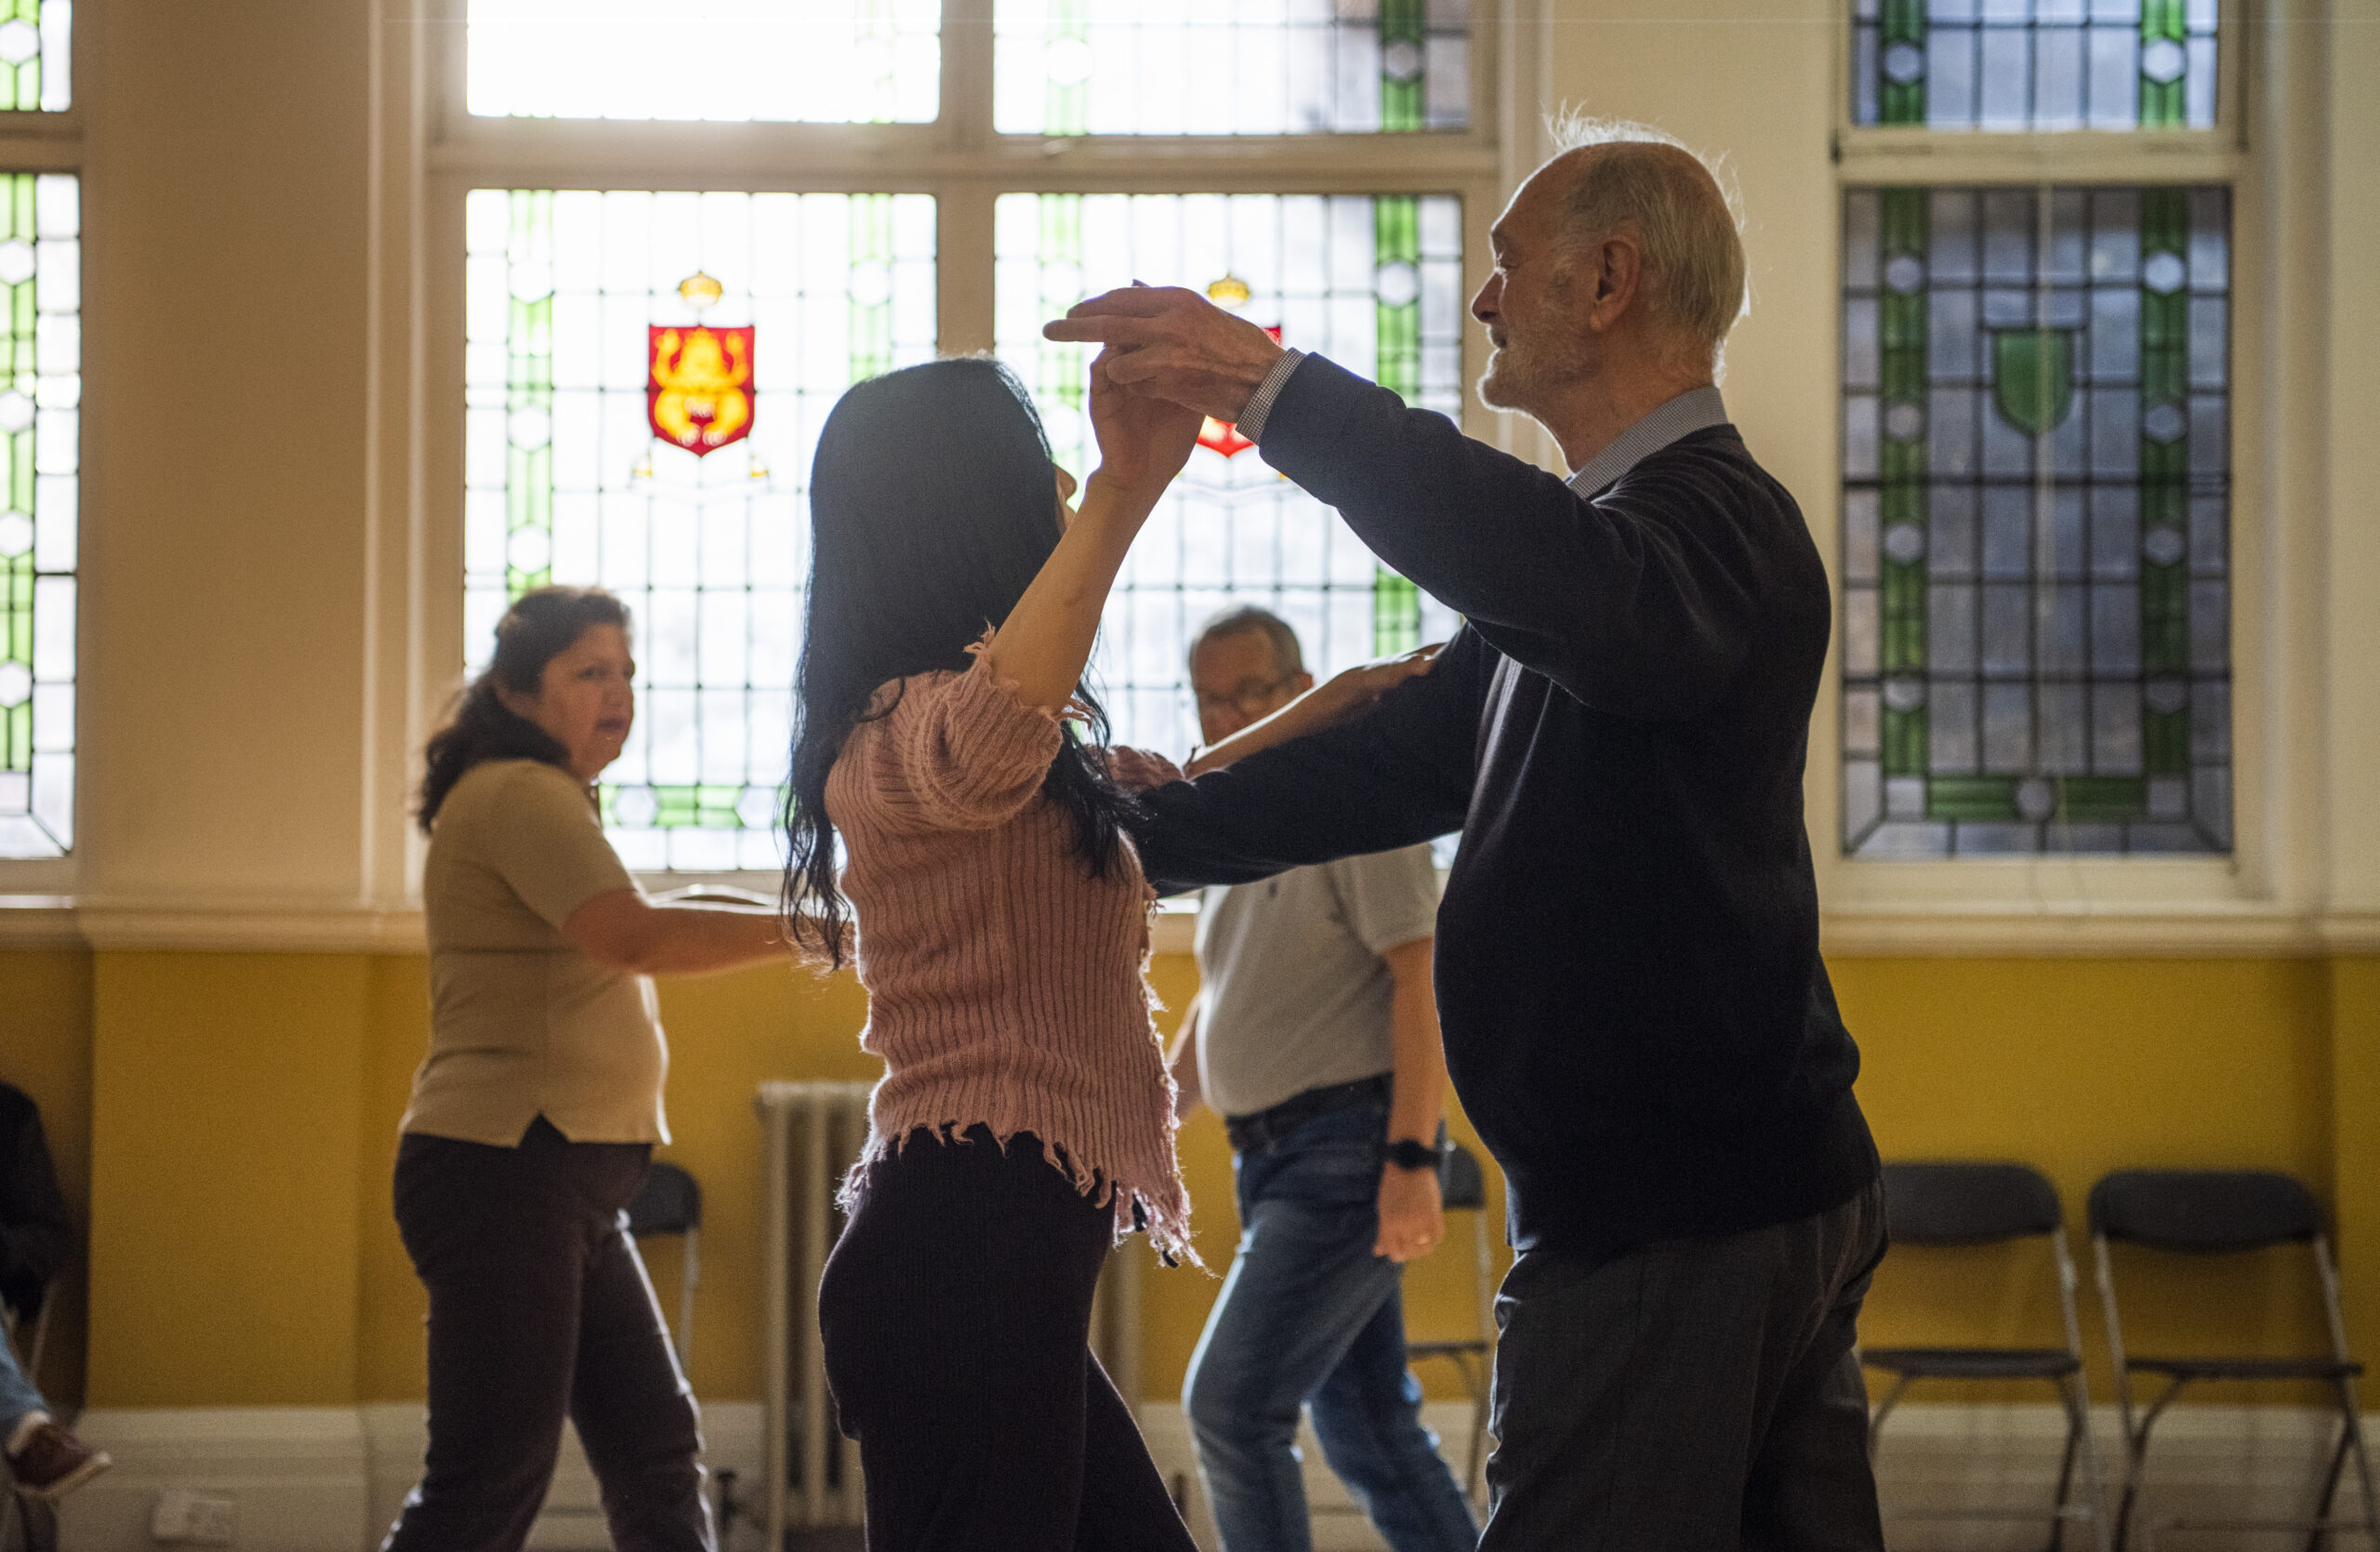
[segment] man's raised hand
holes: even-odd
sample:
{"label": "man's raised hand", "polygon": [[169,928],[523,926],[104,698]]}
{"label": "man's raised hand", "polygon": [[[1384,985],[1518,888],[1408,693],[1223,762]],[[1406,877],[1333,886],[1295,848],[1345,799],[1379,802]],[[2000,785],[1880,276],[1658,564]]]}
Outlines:
{"label": "man's raised hand", "polygon": [[1223,421],[1235,420],[1281,354],[1282,346],[1258,326],[1231,315],[1190,289],[1135,285],[1090,298],[1072,308],[1064,318],[1045,324],[1044,336],[1051,340],[1098,343],[1107,347],[1107,371],[1112,382],[1136,394],[1167,399]]}

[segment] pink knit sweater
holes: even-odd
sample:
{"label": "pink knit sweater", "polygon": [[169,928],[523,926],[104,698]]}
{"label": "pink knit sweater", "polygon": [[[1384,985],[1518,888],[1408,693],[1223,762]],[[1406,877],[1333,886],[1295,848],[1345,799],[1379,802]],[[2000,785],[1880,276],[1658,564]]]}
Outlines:
{"label": "pink knit sweater", "polygon": [[1137,1204],[1157,1248],[1176,1257],[1188,1254],[1188,1204],[1174,1154],[1173,1088],[1161,1057],[1145,975],[1152,894],[1127,839],[1107,879],[1094,878],[1074,849],[1070,818],[1039,789],[1062,742],[1058,719],[1026,704],[988,668],[988,634],[971,670],[929,672],[886,685],[842,749],[826,785],[826,806],[847,849],[843,886],[858,916],[858,968],[871,1002],[862,1045],[888,1068],[872,1098],[870,1142],[844,1187],[853,1203],[865,1192],[866,1172],[920,1128],[957,1134],[980,1121],[1001,1141],[1028,1131],[1064,1160],[1078,1188],[1114,1207],[1119,1235],[1130,1228]]}

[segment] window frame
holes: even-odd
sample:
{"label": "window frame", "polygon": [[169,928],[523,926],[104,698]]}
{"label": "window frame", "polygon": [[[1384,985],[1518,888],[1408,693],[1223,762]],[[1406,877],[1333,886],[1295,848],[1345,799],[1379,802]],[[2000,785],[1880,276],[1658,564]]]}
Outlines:
{"label": "window frame", "polygon": [[[61,857],[0,858],[0,895],[69,900],[80,882],[88,826],[86,748],[87,671],[91,661],[86,598],[89,568],[93,488],[91,450],[96,392],[86,365],[82,374],[78,444],[75,688],[75,764],[72,802],[75,840]],[[107,0],[76,0],[69,41],[70,105],[63,111],[14,110],[0,113],[0,170],[41,174],[70,174],[87,191],[85,120],[93,83],[87,62],[98,53],[90,45],[95,18]],[[80,242],[84,250],[83,276],[86,288],[90,272],[87,219]]]}
{"label": "window frame", "polygon": [[[1502,158],[1506,33],[1516,25],[1509,0],[1475,0],[1471,36],[1471,126],[1466,130],[1311,136],[1043,136],[998,134],[993,128],[993,0],[943,0],[940,116],[932,123],[842,125],[480,117],[466,110],[467,0],[429,0],[422,121],[423,406],[421,665],[408,748],[419,749],[460,679],[463,657],[464,199],[478,188],[646,189],[926,193],[936,198],[938,351],[947,355],[994,348],[994,204],[1003,192],[1428,193],[1461,198],[1465,299],[1487,276],[1488,233],[1512,174]],[[1485,337],[1467,327],[1462,341],[1463,430],[1500,445],[1514,442],[1513,418],[1483,408],[1467,387],[1486,366]],[[714,882],[774,891],[776,875],[748,871],[654,871],[639,877],[671,886]],[[407,879],[417,880],[424,842],[407,827]]]}
{"label": "window frame", "polygon": [[2231,403],[2256,405],[2270,370],[2264,345],[2273,258],[2267,190],[2248,146],[2244,58],[2251,22],[2243,0],[2226,0],[2218,19],[2216,124],[2207,130],[2004,131],[1856,126],[1850,118],[1856,34],[1848,0],[1836,6],[1833,91],[1835,198],[1830,231],[1835,349],[1827,368],[1836,405],[1828,495],[1811,524],[1836,588],[1836,633],[1813,721],[1805,806],[1820,889],[1829,909],[1831,944],[1901,951],[1978,943],[2021,948],[2070,946],[2076,922],[2087,921],[2092,941],[2175,945],[2177,921],[2189,918],[2232,936],[2241,917],[2280,912],[2276,828],[2268,807],[2281,758],[2263,688],[2273,660],[2274,609],[2261,420],[2237,408],[2230,418],[2230,641],[2233,846],[2229,854],[2173,856],[2046,854],[2027,856],[1909,859],[1848,856],[1843,851],[1841,213],[1845,190],[1871,187],[2221,184],[2231,190]]}

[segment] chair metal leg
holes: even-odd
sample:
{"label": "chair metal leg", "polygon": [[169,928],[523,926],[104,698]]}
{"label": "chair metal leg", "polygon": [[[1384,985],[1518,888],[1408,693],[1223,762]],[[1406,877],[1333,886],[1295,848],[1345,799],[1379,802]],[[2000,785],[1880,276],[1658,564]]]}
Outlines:
{"label": "chair metal leg", "polygon": [[[2352,1378],[2344,1376],[2337,1381],[2342,1416],[2339,1442],[2327,1476],[2317,1519],[2330,1520],[2337,1487],[2348,1459],[2355,1461],[2362,1498],[2361,1516],[2363,1532],[2373,1546],[2380,1550],[2380,1503],[2375,1503],[2369,1454],[2360,1426],[2360,1408]],[[2336,1528],[2325,1524],[2309,1542],[2309,1552],[2320,1543],[2336,1545]]]}
{"label": "chair metal leg", "polygon": [[2380,1549],[2380,1494],[2375,1494],[2373,1474],[2366,1440],[2361,1429],[2360,1409],[2352,1379],[2341,1381],[2347,1426],[2352,1440],[2352,1457],[2357,1468],[2362,1501],[2362,1519],[2366,1536],[2373,1548]]}
{"label": "chair metal leg", "polygon": [[2343,1423],[2339,1430],[2337,1441],[2325,1472],[2312,1518],[2314,1522],[2308,1533],[2307,1552],[2320,1552],[2325,1545],[2332,1544],[2331,1532],[2325,1522],[2330,1519],[2337,1487],[2343,1475],[2351,1439],[2350,1428]]}
{"label": "chair metal leg", "polygon": [[2142,1415],[2135,1434],[2127,1439],[2129,1463],[2126,1484],[2114,1532],[2117,1546],[2129,1546],[2129,1532],[2135,1511],[2139,1518],[2141,1552],[2153,1552],[2156,1530],[2149,1511],[2146,1483],[2146,1457],[2152,1427],[2188,1382],[2183,1378],[2174,1378]]}
{"label": "chair metal leg", "polygon": [[2081,1443],[2087,1430],[2087,1414],[2078,1413],[2070,1377],[2054,1382],[2058,1390],[2068,1416],[2068,1433],[2062,1455],[2060,1474],[2053,1502],[2053,1511],[2047,1552],[2063,1552],[2066,1522],[2064,1512],[2067,1506]]}
{"label": "chair metal leg", "polygon": [[2095,1552],[2112,1552],[2104,1481],[2096,1442],[2091,1427],[2087,1380],[2079,1373],[2070,1377],[2071,1400],[2070,1405],[2081,1453],[2084,1491],[2087,1496]]}

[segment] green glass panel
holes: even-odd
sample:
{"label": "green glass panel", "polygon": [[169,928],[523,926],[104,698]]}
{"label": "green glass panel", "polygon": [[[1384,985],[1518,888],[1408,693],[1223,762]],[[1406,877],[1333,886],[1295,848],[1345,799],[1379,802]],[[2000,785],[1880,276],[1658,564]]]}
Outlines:
{"label": "green glass panel", "polygon": [[[1382,59],[1381,128],[1383,132],[1414,132],[1425,127],[1424,84],[1421,67],[1421,52],[1426,42],[1427,29],[1424,0],[1381,0],[1380,33]],[[1397,73],[1400,60],[1408,67],[1403,74]]]}
{"label": "green glass panel", "polygon": [[2188,122],[2186,79],[2178,73],[2169,79],[2158,79],[2154,61],[2164,56],[2160,48],[2179,50],[2187,46],[2188,33],[2185,0],[2142,0],[2140,33],[2142,69],[2137,123],[2144,128],[2184,127]]}
{"label": "green glass panel", "polygon": [[1927,635],[1926,604],[1926,569],[1922,563],[1889,562],[1883,567],[1884,670],[1888,673],[1923,671],[1926,665]]}
{"label": "green glass panel", "polygon": [[[1926,507],[1928,459],[1924,428],[1928,381],[1927,292],[1922,283],[1908,289],[1890,289],[1882,297],[1880,320],[1884,418],[1881,454],[1880,507],[1886,530],[1908,524],[1922,537]],[[1884,672],[1922,672],[1927,657],[1926,573],[1923,563],[1887,561],[1882,579],[1883,663]],[[1887,275],[1901,273],[1912,263],[1921,274],[1928,255],[1930,215],[1923,189],[1886,190],[1881,197],[1882,252]],[[1921,748],[1906,769],[1923,771],[1924,757]]]}
{"label": "green glass panel", "polygon": [[2190,738],[2189,715],[2187,710],[2164,712],[2150,710],[2145,713],[2143,725],[2144,764],[2151,776],[2188,776],[2190,769]]}
{"label": "green glass panel", "polygon": [[2146,815],[2146,784],[2142,778],[2111,776],[2068,776],[2056,782],[2056,804],[2053,820],[2075,823],[2107,823],[2138,819]]}
{"label": "green glass panel", "polygon": [[2187,573],[2180,564],[2143,565],[2140,596],[2141,624],[2141,651],[2144,669],[2149,672],[2183,672],[2188,669],[2188,599]]}
{"label": "green glass panel", "polygon": [[[1880,122],[1890,126],[1923,126],[1927,119],[1925,81],[1922,66],[1926,36],[1926,0],[1884,0],[1880,43],[1884,46],[1878,49]],[[1895,46],[1916,50],[1921,68],[1913,80],[1895,81],[1883,62]]]}
{"label": "green glass panel", "polygon": [[1375,308],[1377,335],[1376,380],[1410,402],[1419,394],[1421,376],[1420,279],[1416,269],[1421,258],[1418,196],[1381,196],[1374,201],[1375,259],[1380,276],[1399,273],[1393,294],[1383,285],[1376,295]]}
{"label": "green glass panel", "polygon": [[1923,776],[1929,759],[1929,723],[1926,710],[1921,707],[1905,710],[1886,709],[1883,714],[1883,765],[1887,776]]}
{"label": "green glass panel", "polygon": [[1374,655],[1384,656],[1410,651],[1422,644],[1422,624],[1420,590],[1415,584],[1383,566],[1376,572],[1373,592]]}
{"label": "green glass panel", "polygon": [[[1084,258],[1084,197],[1078,194],[1044,194],[1038,197],[1040,219],[1040,252],[1046,261],[1080,266]],[[1041,371],[1035,386],[1037,393],[1052,394],[1079,412],[1086,406],[1088,357],[1082,346],[1050,341],[1040,352]]]}
{"label": "green glass panel", "polygon": [[1925,812],[1930,818],[1975,821],[2014,821],[2019,818],[2016,778],[2000,776],[1933,776],[1927,780]]}
{"label": "green glass panel", "polygon": [[1995,406],[2005,420],[2030,436],[2043,436],[2064,422],[2073,407],[2075,387],[2073,337],[2071,331],[2061,329],[1997,330],[1992,334],[1993,393]]}
{"label": "green glass panel", "polygon": [[[850,376],[854,381],[886,372],[893,363],[892,303],[888,291],[879,300],[853,297],[849,321],[851,346]],[[850,198],[852,226],[851,259],[855,271],[863,265],[889,265],[893,256],[892,195],[860,193]]]}
{"label": "green glass panel", "polygon": [[736,807],[744,789],[740,787],[693,784],[689,785],[655,785],[650,789],[658,807],[653,825],[661,829],[697,828],[741,828]]}

